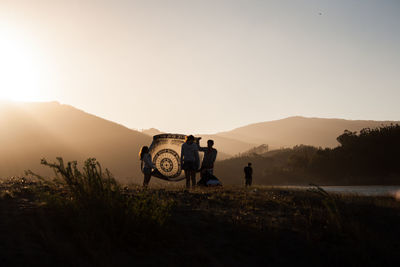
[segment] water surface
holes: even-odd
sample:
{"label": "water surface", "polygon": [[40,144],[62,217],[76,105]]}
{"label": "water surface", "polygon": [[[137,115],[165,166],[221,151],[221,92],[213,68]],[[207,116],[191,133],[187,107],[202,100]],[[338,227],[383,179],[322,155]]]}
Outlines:
{"label": "water surface", "polygon": [[371,196],[394,196],[399,192],[400,194],[400,186],[383,186],[379,185],[373,186],[369,185],[367,186],[322,186],[322,188],[328,192],[331,192],[345,194],[353,194]]}
{"label": "water surface", "polygon": [[[394,196],[400,198],[400,185],[394,185],[396,186],[388,185],[362,185],[360,186],[321,186],[324,190],[330,193],[345,194],[349,194],[367,196]],[[308,190],[313,188],[313,186],[278,186],[278,187],[290,189]]]}

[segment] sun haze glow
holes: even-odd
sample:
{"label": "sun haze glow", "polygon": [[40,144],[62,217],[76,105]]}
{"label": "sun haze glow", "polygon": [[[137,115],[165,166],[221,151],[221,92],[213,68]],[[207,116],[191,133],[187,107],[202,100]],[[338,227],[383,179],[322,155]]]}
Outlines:
{"label": "sun haze glow", "polygon": [[212,133],[230,130],[243,125],[295,116],[373,120],[400,120],[400,110],[400,81],[399,77],[400,63],[400,1],[348,0],[307,0],[291,1],[269,0],[205,0],[199,1],[163,0],[141,1],[111,0],[88,0],[82,1],[60,0],[0,0],[0,98],[24,101],[58,101],[135,129],[154,128],[167,132],[188,133]]}
{"label": "sun haze glow", "polygon": [[4,100],[21,101],[33,101],[40,100],[39,89],[39,65],[32,52],[28,42],[18,37],[18,34],[14,33],[9,29],[4,29],[0,28],[0,99]]}

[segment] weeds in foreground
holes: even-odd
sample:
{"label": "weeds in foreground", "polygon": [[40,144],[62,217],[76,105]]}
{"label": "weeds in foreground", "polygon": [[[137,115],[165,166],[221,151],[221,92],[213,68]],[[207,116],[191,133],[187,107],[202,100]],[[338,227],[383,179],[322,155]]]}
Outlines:
{"label": "weeds in foreground", "polygon": [[42,182],[37,194],[40,200],[45,203],[45,207],[50,216],[54,216],[53,221],[57,223],[53,227],[64,227],[63,231],[71,234],[78,244],[88,247],[112,247],[122,245],[128,242],[146,240],[146,237],[154,235],[158,228],[162,227],[169,218],[172,202],[160,200],[147,191],[138,191],[134,194],[127,194],[116,181],[108,170],[103,171],[99,162],[92,158],[88,159],[85,163],[82,171],[78,169],[77,162],[69,162],[65,165],[62,158],[57,158],[58,163],[50,163],[43,159],[42,164],[51,168],[55,171],[57,178],[50,180],[28,171],[28,173],[38,178]]}
{"label": "weeds in foreground", "polygon": [[324,208],[326,209],[327,213],[327,223],[340,231],[342,229],[341,216],[334,197],[332,196],[322,188],[319,186],[315,184],[309,184],[314,188],[312,188],[307,191],[315,193],[321,196],[322,198],[321,202]]}

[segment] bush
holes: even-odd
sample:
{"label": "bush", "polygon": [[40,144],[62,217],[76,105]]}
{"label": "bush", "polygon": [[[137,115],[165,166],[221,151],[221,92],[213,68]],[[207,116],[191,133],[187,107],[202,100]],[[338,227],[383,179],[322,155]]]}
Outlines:
{"label": "bush", "polygon": [[40,200],[45,203],[45,207],[56,223],[55,228],[63,227],[62,232],[70,233],[75,242],[77,241],[80,246],[95,248],[113,247],[136,241],[142,241],[151,235],[155,234],[159,228],[165,224],[170,214],[171,202],[158,199],[148,191],[138,191],[133,194],[121,188],[108,170],[103,171],[100,164],[93,158],[88,159],[84,164],[83,171],[78,170],[77,162],[69,162],[65,165],[62,158],[57,158],[58,163],[49,163],[43,159],[42,164],[55,170],[57,177],[52,180],[39,177],[42,185],[38,191]]}

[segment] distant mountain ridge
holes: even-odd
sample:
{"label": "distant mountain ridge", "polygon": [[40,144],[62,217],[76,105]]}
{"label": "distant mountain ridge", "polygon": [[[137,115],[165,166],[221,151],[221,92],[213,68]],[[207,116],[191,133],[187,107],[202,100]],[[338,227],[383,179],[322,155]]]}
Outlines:
{"label": "distant mountain ridge", "polygon": [[147,135],[152,136],[164,133],[159,130],[155,128],[151,128],[149,129],[143,129],[141,132]]}
{"label": "distant mountain ridge", "polygon": [[[162,133],[156,129],[144,130],[140,132],[129,129],[122,125],[101,118],[70,106],[61,104],[57,102],[37,103],[20,103],[0,102],[0,177],[23,175],[25,170],[30,169],[41,174],[53,174],[49,170],[40,166],[40,159],[45,158],[52,162],[58,155],[66,160],[77,160],[81,162],[90,157],[95,157],[118,178],[126,178],[124,182],[141,182],[142,178],[138,156],[138,152],[141,146],[151,144],[153,135]],[[260,146],[264,144],[271,150],[282,147],[290,147],[301,144],[325,147],[334,147],[338,145],[336,139],[344,130],[357,131],[367,127],[374,128],[379,126],[400,123],[396,121],[355,121],[339,119],[330,119],[295,117],[279,120],[252,124],[229,131],[210,135],[194,134],[202,137],[201,145],[206,146],[206,139],[213,139],[219,152],[218,159],[222,160],[241,153],[253,153]]]}
{"label": "distant mountain ridge", "polygon": [[382,121],[360,120],[330,119],[320,118],[309,118],[297,116],[274,121],[269,121],[247,125],[230,131],[218,133],[215,135],[238,140],[242,140],[259,145],[263,144],[267,144],[271,150],[283,147],[292,147],[299,144],[310,145],[320,147],[335,147],[339,144],[335,139],[345,131],[343,130],[358,131],[364,128],[375,128],[384,125],[396,124],[400,123],[399,121]]}
{"label": "distant mountain ridge", "polygon": [[[250,150],[263,144],[268,145],[269,150],[278,149],[284,147],[291,147],[302,144],[320,147],[335,147],[339,144],[335,139],[346,130],[355,131],[359,131],[364,128],[375,128],[380,126],[400,123],[399,121],[383,121],[361,120],[329,119],[331,118],[311,118],[296,116],[279,120],[262,122],[248,125],[237,128],[230,131],[204,135],[198,134],[203,137],[202,142],[208,139],[214,139],[216,148],[218,148],[229,156],[233,156],[242,153],[246,153]],[[152,136],[162,132],[154,128],[141,131]]]}

